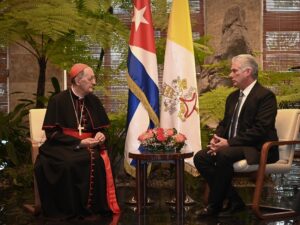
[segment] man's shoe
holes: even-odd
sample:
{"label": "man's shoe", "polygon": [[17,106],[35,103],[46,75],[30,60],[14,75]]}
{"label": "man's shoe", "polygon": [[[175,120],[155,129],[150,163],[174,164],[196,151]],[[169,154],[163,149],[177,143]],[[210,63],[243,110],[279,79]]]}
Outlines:
{"label": "man's shoe", "polygon": [[229,217],[233,215],[235,213],[243,211],[245,208],[245,204],[243,202],[240,202],[236,203],[231,203],[229,207],[225,210],[219,213],[218,216],[219,217]]}
{"label": "man's shoe", "polygon": [[217,212],[219,211],[209,206],[207,207],[206,207],[200,210],[196,211],[195,210],[195,215],[201,217],[212,217],[218,215],[219,212]]}

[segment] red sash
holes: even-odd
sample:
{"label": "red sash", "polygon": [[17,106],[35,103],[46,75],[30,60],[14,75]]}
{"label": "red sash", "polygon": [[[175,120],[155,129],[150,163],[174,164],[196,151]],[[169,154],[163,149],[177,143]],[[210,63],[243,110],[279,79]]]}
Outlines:
{"label": "red sash", "polygon": [[111,166],[109,158],[107,152],[107,150],[103,150],[105,151],[100,151],[100,155],[104,161],[106,173],[106,179],[107,193],[108,205],[113,212],[114,213],[119,213],[121,212],[116,198],[114,182],[112,174]]}
{"label": "red sash", "polygon": [[63,128],[63,133],[67,135],[72,136],[76,138],[81,140],[92,137],[93,134],[92,133],[82,132],[82,133],[80,136],[78,130],[76,130],[68,128]]}
{"label": "red sash", "polygon": [[[109,158],[106,149],[102,150],[101,148],[100,155],[104,162],[106,174],[106,189],[108,205],[110,209],[111,209],[113,213],[120,213],[120,211],[121,211],[116,198],[115,188],[114,181],[112,174],[111,166]],[[80,136],[78,131],[73,129],[63,128],[63,132],[64,134],[69,135],[82,140],[83,139],[87,138],[92,137],[93,133],[87,133],[83,132]]]}

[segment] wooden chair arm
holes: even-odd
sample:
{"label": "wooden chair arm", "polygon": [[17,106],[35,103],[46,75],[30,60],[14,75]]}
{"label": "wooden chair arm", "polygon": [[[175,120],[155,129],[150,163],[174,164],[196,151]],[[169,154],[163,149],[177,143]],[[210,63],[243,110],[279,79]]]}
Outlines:
{"label": "wooden chair arm", "polygon": [[36,141],[29,138],[28,139],[28,140],[31,144],[31,151],[32,161],[34,165],[37,156],[39,152],[39,149],[40,143]]}
{"label": "wooden chair arm", "polygon": [[266,142],[263,144],[261,152],[261,156],[259,165],[261,165],[266,164],[267,160],[268,153],[271,147],[274,146],[289,145],[300,144],[300,140],[281,140],[277,141],[270,141]]}
{"label": "wooden chair arm", "polygon": [[33,146],[39,146],[40,143],[30,138],[27,138],[27,139],[31,144]]}

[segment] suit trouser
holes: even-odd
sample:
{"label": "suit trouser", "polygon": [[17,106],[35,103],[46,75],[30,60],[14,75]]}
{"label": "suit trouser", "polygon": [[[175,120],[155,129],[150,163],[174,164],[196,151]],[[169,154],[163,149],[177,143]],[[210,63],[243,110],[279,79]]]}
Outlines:
{"label": "suit trouser", "polygon": [[227,147],[220,151],[214,156],[207,154],[208,149],[198,151],[194,158],[194,163],[196,167],[201,174],[208,183],[210,189],[208,202],[210,206],[217,210],[222,210],[223,202],[226,197],[232,199],[241,200],[237,193],[235,189],[232,185],[232,180],[234,172],[233,166],[234,162],[245,159],[245,155],[244,154],[245,148],[251,148],[252,151],[254,149],[250,147]]}

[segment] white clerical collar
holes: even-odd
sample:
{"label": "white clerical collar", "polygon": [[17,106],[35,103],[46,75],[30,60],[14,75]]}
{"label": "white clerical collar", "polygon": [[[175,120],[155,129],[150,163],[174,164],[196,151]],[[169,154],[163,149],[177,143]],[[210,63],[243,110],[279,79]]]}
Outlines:
{"label": "white clerical collar", "polygon": [[74,95],[78,97],[80,99],[82,99],[85,98],[81,96],[76,93],[72,84],[71,89]]}

